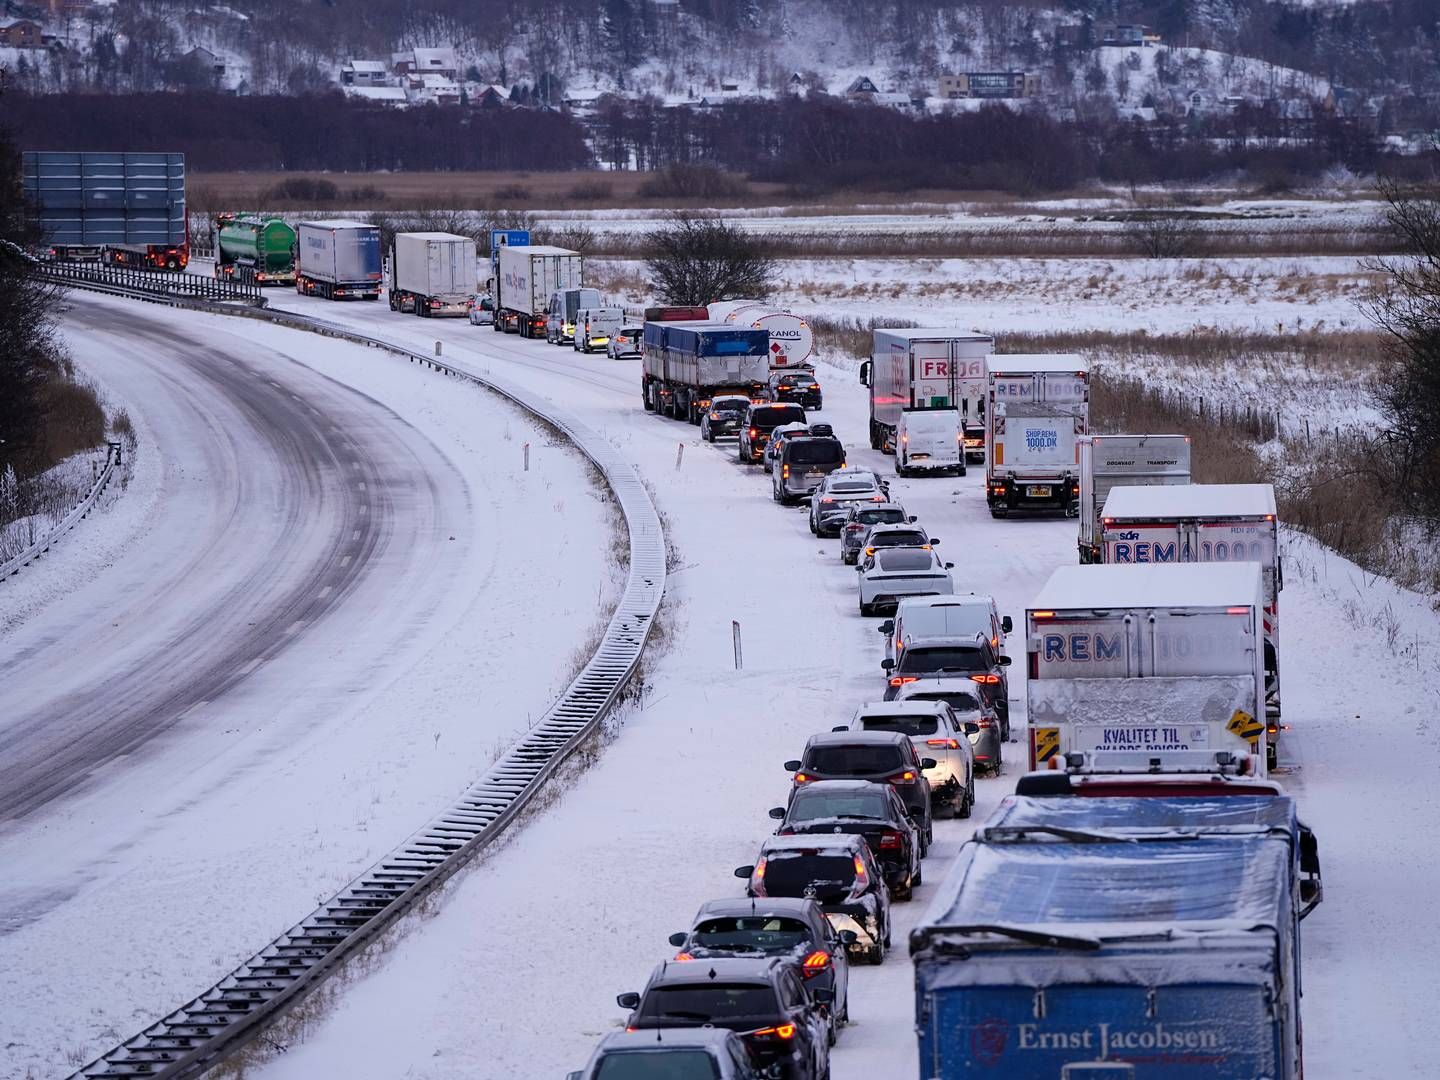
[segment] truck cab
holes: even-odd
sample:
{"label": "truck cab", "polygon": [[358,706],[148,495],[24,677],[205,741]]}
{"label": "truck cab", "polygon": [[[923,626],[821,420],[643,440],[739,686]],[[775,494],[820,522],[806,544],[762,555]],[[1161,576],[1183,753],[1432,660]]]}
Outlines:
{"label": "truck cab", "polygon": [[1006,355],[989,357],[986,398],[986,500],[992,516],[1000,518],[1018,510],[1043,510],[1077,514],[1080,490],[1078,439],[1089,432],[1089,363],[1083,357],[1072,354]]}

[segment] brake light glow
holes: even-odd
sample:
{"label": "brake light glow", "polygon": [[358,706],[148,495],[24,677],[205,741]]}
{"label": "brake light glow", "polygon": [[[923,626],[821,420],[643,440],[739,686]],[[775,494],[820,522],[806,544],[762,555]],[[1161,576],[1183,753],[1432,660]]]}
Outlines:
{"label": "brake light glow", "polygon": [[713,411],[710,415],[710,419],[715,420],[720,420],[721,418],[720,414]]}
{"label": "brake light glow", "polygon": [[889,681],[891,686],[898,687],[908,683],[912,683],[918,681],[918,677],[910,677],[898,676],[892,677]]}
{"label": "brake light glow", "polygon": [[806,774],[802,772],[797,772],[794,776],[794,782],[798,784],[808,782],[811,778]]}
{"label": "brake light glow", "polygon": [[758,432],[756,428],[752,427],[749,430],[749,435],[752,439],[757,437]]}
{"label": "brake light glow", "polygon": [[782,479],[788,479],[790,473],[789,464],[782,464]]}
{"label": "brake light glow", "polygon": [[916,778],[915,772],[911,770],[906,770],[888,779],[893,784],[904,784],[913,783]]}
{"label": "brake light glow", "polygon": [[993,674],[976,674],[969,677],[978,683],[989,685],[998,684],[1000,681],[1000,676]]}
{"label": "brake light glow", "polygon": [[873,556],[876,554],[877,548],[873,546],[870,546],[865,549],[865,554],[868,556]]}
{"label": "brake light glow", "polygon": [[785,1041],[793,1038],[796,1028],[795,1024],[784,1024],[773,1027],[760,1029],[752,1033],[755,1037],[766,1038],[777,1038]]}
{"label": "brake light glow", "polygon": [[675,956],[675,961],[682,962],[693,961],[694,959],[693,955],[682,951]]}
{"label": "brake light glow", "polygon": [[941,739],[930,739],[925,742],[927,746],[948,748],[949,749],[959,749],[959,742],[952,738],[943,738]]}
{"label": "brake light glow", "polygon": [[1225,610],[1227,614],[1232,614],[1245,615],[1250,613],[1250,608],[1241,606],[1239,607],[1229,607]]}
{"label": "brake light glow", "polygon": [[764,876],[767,860],[762,856],[758,861],[752,874],[750,885],[751,892],[758,897],[764,897],[768,895],[764,886]]}
{"label": "brake light glow", "polygon": [[1052,618],[1056,615],[1054,611],[1033,611],[1031,614],[1033,618]]}
{"label": "brake light glow", "polygon": [[902,837],[900,833],[893,831],[888,831],[880,837],[879,850],[900,850],[902,846]]}
{"label": "brake light glow", "polygon": [[806,978],[811,978],[825,971],[830,967],[831,959],[828,953],[821,950],[817,950],[808,955],[802,963],[802,975]]}
{"label": "brake light glow", "polygon": [[856,855],[853,859],[853,863],[856,876],[856,885],[862,888],[867,887],[869,883],[868,871],[866,869],[864,861],[860,856]]}

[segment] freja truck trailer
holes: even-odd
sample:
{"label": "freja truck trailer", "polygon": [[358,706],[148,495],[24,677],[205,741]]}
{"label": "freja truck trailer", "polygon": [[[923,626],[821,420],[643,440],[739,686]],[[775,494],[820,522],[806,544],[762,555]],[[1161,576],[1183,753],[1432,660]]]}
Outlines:
{"label": "freja truck trailer", "polygon": [[428,317],[467,316],[473,303],[477,278],[476,246],[472,238],[441,232],[396,233],[391,254],[389,303],[392,310]]}
{"label": "freja truck trailer", "polygon": [[381,291],[383,272],[380,229],[371,225],[340,220],[300,222],[296,228],[296,288],[299,293],[334,300],[352,299],[377,300]]}
{"label": "freja truck trailer", "polygon": [[25,152],[21,155],[22,193],[36,212],[44,249],[53,258],[64,261],[97,261],[156,270],[181,271],[188,265],[190,251],[185,186],[185,161],[182,153]]}
{"label": "freja truck trailer", "polygon": [[530,337],[547,336],[547,316],[552,295],[583,286],[583,256],[572,250],[542,245],[518,245],[499,248],[496,276],[493,283],[495,303],[494,330]]}
{"label": "freja truck trailer", "polygon": [[1010,797],[962,849],[952,871],[908,940],[914,965],[919,1080],[1301,1080],[1301,920],[1322,901],[1318,851],[1288,796],[1276,794],[1211,797]]}
{"label": "freja truck trailer", "polygon": [[1003,517],[1016,510],[1060,510],[1072,514],[1079,511],[1079,438],[1089,432],[1089,364],[1079,355],[992,355],[988,361],[986,404],[986,500],[993,517]]}
{"label": "freja truck trailer", "polygon": [[956,328],[874,330],[871,359],[861,363],[860,382],[869,388],[869,435],[871,448],[894,452],[902,413],[923,410],[953,410],[959,413],[966,459],[984,454],[983,438],[987,361],[994,339],[971,330]]}

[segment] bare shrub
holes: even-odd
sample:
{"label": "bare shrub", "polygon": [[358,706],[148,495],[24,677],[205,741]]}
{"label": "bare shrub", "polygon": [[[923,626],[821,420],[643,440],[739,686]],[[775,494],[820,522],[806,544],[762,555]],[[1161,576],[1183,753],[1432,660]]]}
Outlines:
{"label": "bare shrub", "polygon": [[1135,252],[1150,259],[1169,259],[1190,257],[1197,253],[1200,231],[1197,225],[1187,217],[1173,211],[1137,211],[1128,220],[1124,232]]}
{"label": "bare shrub", "polygon": [[569,188],[566,193],[567,198],[579,202],[597,202],[612,199],[614,191],[614,186],[609,180],[586,180]]}
{"label": "bare shrub", "polygon": [[636,194],[646,198],[671,199],[722,199],[743,198],[749,194],[749,184],[744,178],[724,171],[713,166],[679,164],[669,166],[639,186]]}
{"label": "bare shrub", "polygon": [[494,189],[493,198],[501,203],[529,201],[530,192],[528,187],[518,184],[506,184]]}
{"label": "bare shrub", "polygon": [[646,265],[656,292],[665,302],[676,304],[703,304],[743,297],[766,297],[773,290],[775,263],[756,240],[718,216],[679,212],[669,216],[666,226],[651,234]]}
{"label": "bare shrub", "polygon": [[329,203],[336,201],[340,196],[340,189],[334,182],[327,179],[301,176],[284,179],[263,192],[261,199],[266,205],[280,202],[308,204]]}

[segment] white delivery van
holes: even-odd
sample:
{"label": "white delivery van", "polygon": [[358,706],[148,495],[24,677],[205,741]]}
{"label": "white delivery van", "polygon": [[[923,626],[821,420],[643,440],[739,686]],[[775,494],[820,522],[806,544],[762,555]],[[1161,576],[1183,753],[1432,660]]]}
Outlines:
{"label": "white delivery van", "polygon": [[624,308],[614,307],[581,308],[576,314],[572,336],[574,350],[587,353],[595,349],[605,350],[613,336],[621,330],[624,320]]}
{"label": "white delivery van", "polygon": [[912,473],[949,471],[961,476],[966,475],[965,433],[961,415],[958,409],[926,409],[922,410],[902,410],[899,414],[895,452],[895,470],[897,475],[904,476]]}

